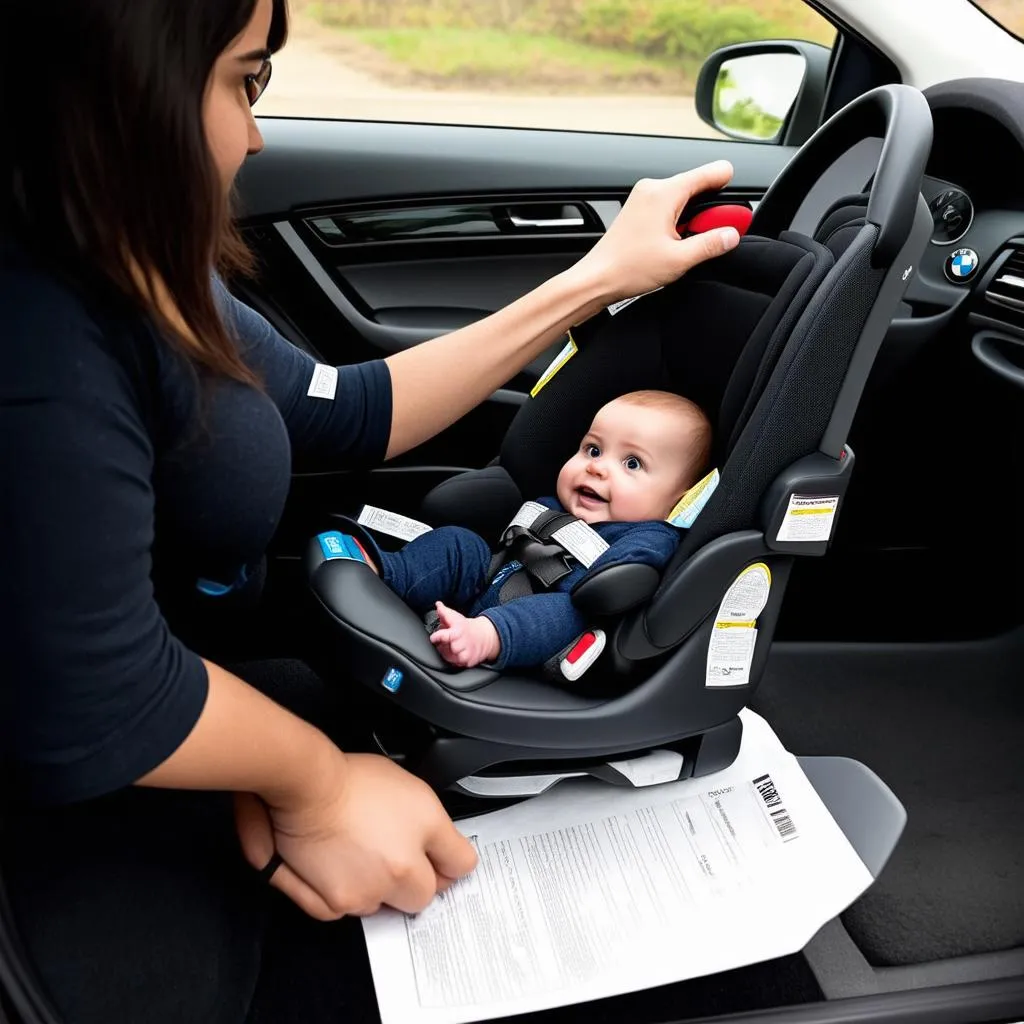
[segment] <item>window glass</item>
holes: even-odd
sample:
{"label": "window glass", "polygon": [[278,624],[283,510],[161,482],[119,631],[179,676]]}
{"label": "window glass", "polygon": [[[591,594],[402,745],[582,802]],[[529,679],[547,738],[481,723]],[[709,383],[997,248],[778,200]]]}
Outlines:
{"label": "window glass", "polygon": [[[567,129],[719,138],[695,113],[693,94],[696,77],[705,58],[719,46],[758,39],[795,38],[831,45],[835,35],[832,25],[800,0],[561,0],[291,0],[292,28],[288,46],[274,58],[273,80],[258,108],[258,114]],[[757,118],[760,108],[736,113]],[[777,90],[766,102],[770,106],[785,90]]]}

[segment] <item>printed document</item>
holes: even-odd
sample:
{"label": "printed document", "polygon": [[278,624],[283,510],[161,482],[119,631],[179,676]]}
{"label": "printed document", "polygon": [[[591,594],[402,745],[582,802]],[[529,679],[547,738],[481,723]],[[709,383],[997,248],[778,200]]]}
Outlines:
{"label": "printed document", "polygon": [[822,925],[846,908],[868,887],[873,879],[800,768],[762,717],[744,709],[742,750],[732,766],[714,775],[639,789],[616,787],[590,778],[569,780],[526,802],[458,823],[479,851],[479,867],[416,916],[385,910],[363,921],[382,1024],[458,1024],[592,1000],[740,967],[799,951]]}

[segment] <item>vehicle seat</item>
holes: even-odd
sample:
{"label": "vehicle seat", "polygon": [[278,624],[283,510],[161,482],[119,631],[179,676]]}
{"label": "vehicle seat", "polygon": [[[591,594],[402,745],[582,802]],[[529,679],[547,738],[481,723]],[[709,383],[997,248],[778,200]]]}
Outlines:
{"label": "vehicle seat", "polygon": [[[716,770],[732,762],[739,745],[738,711],[748,703],[763,670],[793,557],[826,552],[854,461],[844,441],[871,361],[861,354],[872,312],[885,317],[872,342],[876,348],[901,292],[885,286],[892,267],[874,265],[872,254],[877,231],[854,196],[834,206],[813,239],[788,231],[774,239],[748,235],[732,253],[697,267],[680,280],[612,314],[605,311],[572,331],[579,350],[515,417],[493,465],[453,477],[428,494],[422,516],[430,525],[465,524],[496,541],[523,501],[553,492],[557,474],[602,404],[628,391],[653,388],[681,393],[703,406],[715,427],[713,456],[721,481],[650,594],[625,614],[614,599],[625,589],[610,568],[608,586],[591,588],[585,610],[604,623],[609,641],[597,664],[600,687],[559,688],[526,673],[452,669],[435,653],[421,620],[361,564],[325,559],[317,544],[309,544],[307,568],[316,605],[328,616],[318,622],[320,670],[347,683],[354,676],[424,726],[426,739],[409,765],[439,789],[454,786],[485,796],[495,790],[494,779],[554,777],[552,771],[606,773],[609,758],[627,759],[657,747],[680,753],[677,778]],[[743,589],[751,567],[767,590],[757,599]],[[736,622],[731,605],[753,602],[748,618]],[[732,639],[752,643],[750,651],[729,654]],[[735,674],[717,672],[733,657],[744,665]]]}

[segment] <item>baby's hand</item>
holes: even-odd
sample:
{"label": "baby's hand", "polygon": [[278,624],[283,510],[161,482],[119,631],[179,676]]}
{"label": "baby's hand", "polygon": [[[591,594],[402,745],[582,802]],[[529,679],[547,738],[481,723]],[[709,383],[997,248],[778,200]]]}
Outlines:
{"label": "baby's hand", "polygon": [[437,601],[435,606],[442,626],[430,636],[431,642],[437,647],[443,659],[451,664],[463,668],[473,667],[487,661],[493,661],[500,654],[500,639],[493,623],[485,616],[469,618]]}

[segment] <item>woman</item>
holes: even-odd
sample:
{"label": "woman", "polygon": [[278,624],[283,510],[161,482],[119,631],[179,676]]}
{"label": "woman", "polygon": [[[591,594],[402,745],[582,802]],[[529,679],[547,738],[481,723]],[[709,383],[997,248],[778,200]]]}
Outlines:
{"label": "woman", "polygon": [[[0,64],[4,132],[0,291],[5,327],[0,353],[0,449],[2,748],[8,786],[4,876],[26,944],[55,1003],[69,1021],[244,1020],[252,1000],[267,923],[264,878],[315,920],[371,913],[383,903],[412,912],[474,866],[474,853],[427,787],[381,756],[344,752],[325,731],[281,705],[290,701],[269,671],[259,672],[275,701],[183,641],[204,591],[249,593],[286,498],[292,448],[346,465],[392,458],[436,434],[493,392],[573,325],[615,299],[651,290],[737,243],[731,229],[682,242],[673,227],[690,194],[724,186],[732,170],[724,162],[637,187],[613,227],[577,265],[484,321],[382,361],[341,369],[333,402],[308,397],[314,364],[228,293],[213,272],[244,272],[248,260],[230,221],[229,196],[240,164],[263,145],[250,110],[270,77],[270,56],[286,39],[285,0],[53,0],[6,6],[6,38],[18,41]],[[313,944],[327,933],[311,924],[293,931]]]}

